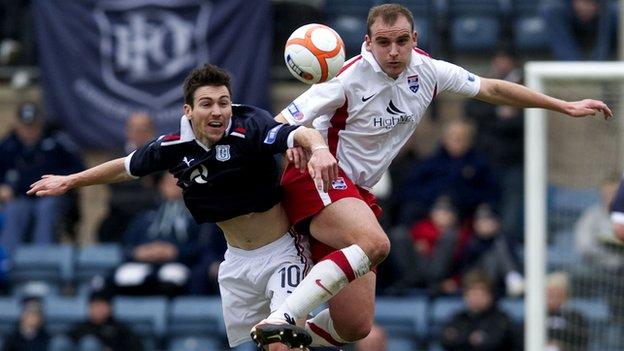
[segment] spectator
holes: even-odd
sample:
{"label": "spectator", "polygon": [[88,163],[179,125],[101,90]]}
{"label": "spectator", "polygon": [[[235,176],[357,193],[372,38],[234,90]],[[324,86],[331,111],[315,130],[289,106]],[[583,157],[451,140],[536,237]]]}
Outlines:
{"label": "spectator", "polygon": [[356,342],[355,347],[355,351],[387,351],[387,336],[385,330],[381,326],[377,325],[373,325],[368,336]]}
{"label": "spectator", "polygon": [[41,300],[38,298],[26,298],[22,303],[22,310],[18,324],[15,329],[11,334],[7,335],[2,350],[5,351],[47,351],[50,340],[50,337],[44,327],[44,320]]}
{"label": "spectator", "polygon": [[59,211],[65,198],[39,197],[30,197],[25,194],[32,183],[38,180],[42,174],[66,174],[79,171],[84,167],[79,157],[70,145],[57,134],[46,135],[44,131],[45,123],[38,106],[29,102],[20,105],[17,111],[17,122],[14,129],[0,144],[0,202],[4,203],[5,220],[0,241],[2,245],[10,255],[18,244],[25,241],[32,226],[32,242],[42,244],[48,244],[56,241],[55,234],[60,215]]}
{"label": "spectator", "polygon": [[[149,176],[130,181],[115,183],[109,185],[111,196],[109,201],[108,214],[99,227],[98,239],[102,242],[119,242],[132,218],[144,211],[157,207],[159,199],[155,177]],[[120,157],[129,154],[141,146],[155,138],[155,128],[152,120],[146,113],[138,112],[132,114],[127,120],[125,129],[126,137],[126,143],[123,149],[116,152],[116,156]]]}
{"label": "spectator", "polygon": [[[453,274],[459,270],[458,265],[461,255],[469,236],[469,231],[459,223],[457,213],[451,201],[446,197],[440,197],[431,209],[429,217],[414,224],[411,230],[411,242],[409,246],[405,245],[394,246],[395,254],[411,261],[399,263],[403,268],[402,279],[395,284],[395,288],[400,291],[404,289],[413,287],[426,288],[433,293],[440,293],[451,294],[457,292],[458,286]],[[410,249],[408,253],[402,252]]]}
{"label": "spectator", "polygon": [[78,346],[77,350],[81,351],[85,350],[114,351],[141,351],[143,348],[140,340],[138,336],[134,334],[130,328],[124,324],[116,320],[112,314],[111,297],[107,292],[92,292],[89,298],[88,321],[79,323],[73,326],[68,333],[69,339]]}
{"label": "spectator", "polygon": [[473,148],[473,137],[476,129],[471,122],[461,119],[456,119],[444,125],[441,144],[438,150],[431,156],[415,166],[408,175],[402,187],[407,214],[402,215],[403,220],[410,218],[421,218],[437,198],[443,195],[449,196],[457,208],[461,220],[470,217],[478,204],[485,203],[493,203],[497,201],[498,193],[498,185],[493,176],[490,166],[483,155]]}
{"label": "spectator", "polygon": [[[502,231],[511,241],[519,242],[524,239],[522,230],[523,206],[523,176],[524,120],[523,110],[509,106],[496,106],[471,98],[466,104],[466,115],[476,123],[478,132],[476,139],[476,148],[483,153],[487,153],[488,159],[491,163],[494,175],[500,184],[501,192],[501,202],[500,207]],[[521,84],[522,78],[521,71],[518,67],[514,56],[508,51],[500,50],[491,58],[489,76],[495,78]]]}
{"label": "spectator", "polygon": [[613,226],[610,219],[609,209],[615,195],[618,185],[619,180],[615,178],[604,179],[601,188],[601,203],[596,204],[584,210],[575,225],[575,238],[576,246],[586,263],[599,266],[599,267],[613,272],[624,267],[624,256],[621,251],[615,248],[617,240],[614,235]]}
{"label": "spectator", "polygon": [[131,222],[123,238],[123,246],[129,261],[119,267],[114,274],[114,283],[120,294],[142,295],[163,294],[171,296],[177,295],[186,291],[190,272],[189,267],[196,262],[199,252],[199,227],[183,203],[181,189],[177,187],[175,178],[171,174],[167,173],[160,178],[158,185],[162,199],[162,203],[157,209],[144,212]]}
{"label": "spectator", "polygon": [[583,351],[587,349],[588,337],[588,327],[585,318],[578,312],[565,306],[568,299],[569,291],[569,281],[567,275],[561,272],[557,272],[548,275],[547,280],[547,295],[546,299],[547,309],[547,318],[546,322],[548,335],[547,342],[550,351]]}
{"label": "spectator", "polygon": [[512,296],[518,296],[522,294],[524,290],[524,280],[520,273],[520,266],[516,259],[511,245],[507,239],[501,232],[501,226],[498,217],[493,211],[490,206],[486,204],[482,204],[476,210],[473,222],[473,234],[470,238],[466,247],[464,258],[461,265],[464,271],[470,271],[478,268],[484,270],[493,278],[494,282],[495,291],[506,291],[507,295]]}
{"label": "spectator", "polygon": [[492,282],[489,276],[483,271],[476,270],[465,274],[463,286],[464,288],[463,297],[466,309],[456,314],[443,328],[441,336],[441,343],[445,350],[456,351],[488,350],[499,351],[521,350],[521,344],[509,317],[497,307],[492,288]]}
{"label": "spectator", "polygon": [[555,60],[592,60],[601,61],[613,59],[615,53],[617,25],[617,16],[615,12],[609,10],[607,1],[595,0],[563,0],[544,8],[543,15],[548,27],[551,51]]}

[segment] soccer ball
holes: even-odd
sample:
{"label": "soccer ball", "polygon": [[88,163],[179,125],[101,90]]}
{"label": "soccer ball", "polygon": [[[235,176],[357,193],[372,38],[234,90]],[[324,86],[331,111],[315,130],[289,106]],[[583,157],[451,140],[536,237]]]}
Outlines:
{"label": "soccer ball", "polygon": [[339,72],[343,65],[345,60],[345,51],[343,42],[338,33],[326,25],[318,24],[309,24],[301,27],[294,31],[289,38],[286,43],[284,54],[286,65],[293,76],[304,83],[311,84],[327,81],[332,78]]}

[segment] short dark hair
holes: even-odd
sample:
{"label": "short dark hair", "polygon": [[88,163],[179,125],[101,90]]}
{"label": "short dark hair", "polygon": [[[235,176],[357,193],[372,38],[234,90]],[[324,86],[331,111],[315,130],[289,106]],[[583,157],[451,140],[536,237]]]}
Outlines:
{"label": "short dark hair", "polygon": [[204,65],[193,70],[189,74],[186,78],[183,86],[185,103],[193,107],[194,94],[197,89],[203,86],[225,86],[228,90],[231,96],[230,76],[228,72],[218,66],[210,64],[204,64]]}
{"label": "short dark hair", "polygon": [[397,4],[383,4],[376,6],[372,7],[369,11],[367,21],[367,33],[370,37],[371,33],[371,28],[373,24],[378,17],[381,17],[383,23],[393,25],[399,16],[404,16],[409,22],[411,26],[411,30],[414,31],[414,21],[413,16],[410,10],[404,6]]}
{"label": "short dark hair", "polygon": [[483,287],[491,293],[493,292],[494,284],[491,276],[487,272],[482,269],[477,268],[470,271],[465,274],[462,280],[464,291],[471,289],[475,287],[479,286]]}

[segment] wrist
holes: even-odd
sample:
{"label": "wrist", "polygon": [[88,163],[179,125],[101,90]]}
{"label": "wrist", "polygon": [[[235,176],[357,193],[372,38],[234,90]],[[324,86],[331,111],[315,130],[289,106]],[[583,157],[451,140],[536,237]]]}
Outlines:
{"label": "wrist", "polygon": [[329,150],[329,147],[325,145],[318,145],[320,146],[316,146],[311,148],[311,152],[314,153],[319,150],[323,150],[324,149]]}

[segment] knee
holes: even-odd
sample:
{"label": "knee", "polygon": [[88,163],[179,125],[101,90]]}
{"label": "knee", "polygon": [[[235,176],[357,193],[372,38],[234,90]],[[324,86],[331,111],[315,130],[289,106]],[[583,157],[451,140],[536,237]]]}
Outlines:
{"label": "knee", "polygon": [[348,326],[345,325],[342,329],[339,324],[335,326],[336,331],[341,338],[351,343],[359,340],[363,339],[368,336],[371,331],[373,323],[372,320],[361,318],[363,319],[353,321],[352,319]]}
{"label": "knee", "polygon": [[381,235],[375,235],[369,240],[367,244],[367,248],[363,248],[367,255],[372,265],[377,265],[381,263],[388,255],[390,251],[391,244],[389,239],[385,233],[381,232]]}

